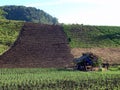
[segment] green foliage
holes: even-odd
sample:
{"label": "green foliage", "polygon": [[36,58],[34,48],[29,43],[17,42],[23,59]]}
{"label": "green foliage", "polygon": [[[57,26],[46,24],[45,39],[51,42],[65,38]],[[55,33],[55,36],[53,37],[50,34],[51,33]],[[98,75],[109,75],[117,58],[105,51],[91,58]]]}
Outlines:
{"label": "green foliage", "polygon": [[118,66],[118,70],[120,70],[120,66]]}
{"label": "green foliage", "polygon": [[116,65],[118,66],[112,66],[108,69],[111,71],[120,71],[120,65]]}
{"label": "green foliage", "polygon": [[57,69],[49,69],[31,68],[29,69],[20,68],[16,69],[0,69],[0,90],[35,90],[119,90],[120,88],[120,71],[116,71],[96,72],[85,72],[73,71],[69,71]]}
{"label": "green foliage", "polygon": [[9,47],[6,45],[0,44],[0,54],[1,54],[6,51]]}
{"label": "green foliage", "polygon": [[114,26],[91,26],[85,25],[73,24],[71,25],[63,25],[64,30],[68,37],[71,38],[70,46],[73,48],[76,47],[88,48],[97,47],[120,47],[120,27]]}
{"label": "green foliage", "polygon": [[2,6],[4,7],[0,7],[1,8],[6,12],[9,14],[5,15],[3,15],[7,18],[5,19],[14,20],[20,20],[30,22],[40,23],[49,24],[58,24],[58,22],[57,18],[53,17],[47,13],[42,10],[31,7],[19,6]]}
{"label": "green foliage", "polygon": [[5,19],[4,15],[8,14],[7,13],[1,9],[0,10],[0,19]]}
{"label": "green foliage", "polygon": [[100,58],[96,61],[93,61],[93,66],[98,67],[102,65],[102,60]]}
{"label": "green foliage", "polygon": [[17,21],[3,20],[4,19],[0,20],[0,54],[1,54],[5,51],[13,44],[17,37],[22,26],[23,26],[23,22]]}

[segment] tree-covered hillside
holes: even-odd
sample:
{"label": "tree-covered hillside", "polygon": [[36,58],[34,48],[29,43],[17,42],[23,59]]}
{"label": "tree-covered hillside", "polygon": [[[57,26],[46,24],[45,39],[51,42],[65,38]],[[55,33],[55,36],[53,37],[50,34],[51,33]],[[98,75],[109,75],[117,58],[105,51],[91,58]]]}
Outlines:
{"label": "tree-covered hillside", "polygon": [[57,24],[58,22],[57,18],[53,17],[47,13],[42,10],[34,8],[35,7],[31,7],[19,6],[1,6],[0,8],[4,10],[7,14],[4,14],[5,18],[9,20],[20,20],[28,22],[42,23],[47,24]]}
{"label": "tree-covered hillside", "polygon": [[74,24],[72,25],[66,25],[62,26],[64,27],[64,30],[69,38],[71,38],[70,46],[74,48],[75,47],[89,48],[94,47],[120,47],[120,27],[114,26],[94,26],[82,25]]}

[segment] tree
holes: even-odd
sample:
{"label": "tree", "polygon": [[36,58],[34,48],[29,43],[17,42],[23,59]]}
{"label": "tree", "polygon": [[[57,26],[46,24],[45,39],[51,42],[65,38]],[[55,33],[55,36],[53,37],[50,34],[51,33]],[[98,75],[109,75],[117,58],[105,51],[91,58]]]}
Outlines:
{"label": "tree", "polygon": [[1,9],[0,10],[0,19],[5,19],[4,15],[7,14],[6,12]]}

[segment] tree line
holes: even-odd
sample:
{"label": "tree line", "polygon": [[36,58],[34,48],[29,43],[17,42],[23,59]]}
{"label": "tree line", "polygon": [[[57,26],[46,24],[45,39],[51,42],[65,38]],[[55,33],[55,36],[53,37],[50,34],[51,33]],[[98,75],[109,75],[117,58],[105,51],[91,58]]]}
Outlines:
{"label": "tree line", "polygon": [[[19,6],[12,5],[10,6],[1,6],[0,9],[0,18],[4,18],[3,17],[9,20],[20,20],[28,22],[40,23],[49,24],[58,24],[58,21],[56,17],[54,17],[47,13],[42,10],[34,8],[35,7],[31,7]],[[2,12],[7,12],[5,14]]]}

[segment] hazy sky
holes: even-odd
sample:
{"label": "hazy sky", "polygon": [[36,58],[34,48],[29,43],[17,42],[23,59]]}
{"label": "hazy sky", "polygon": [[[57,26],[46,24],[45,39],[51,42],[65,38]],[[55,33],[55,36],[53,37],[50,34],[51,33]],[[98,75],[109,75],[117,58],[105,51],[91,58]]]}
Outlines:
{"label": "hazy sky", "polygon": [[81,24],[98,25],[116,25],[120,26],[120,0],[0,0],[0,6],[7,5],[19,5],[30,6],[35,7],[41,9],[50,14],[53,16],[58,18],[59,22],[64,23],[77,23]]}

